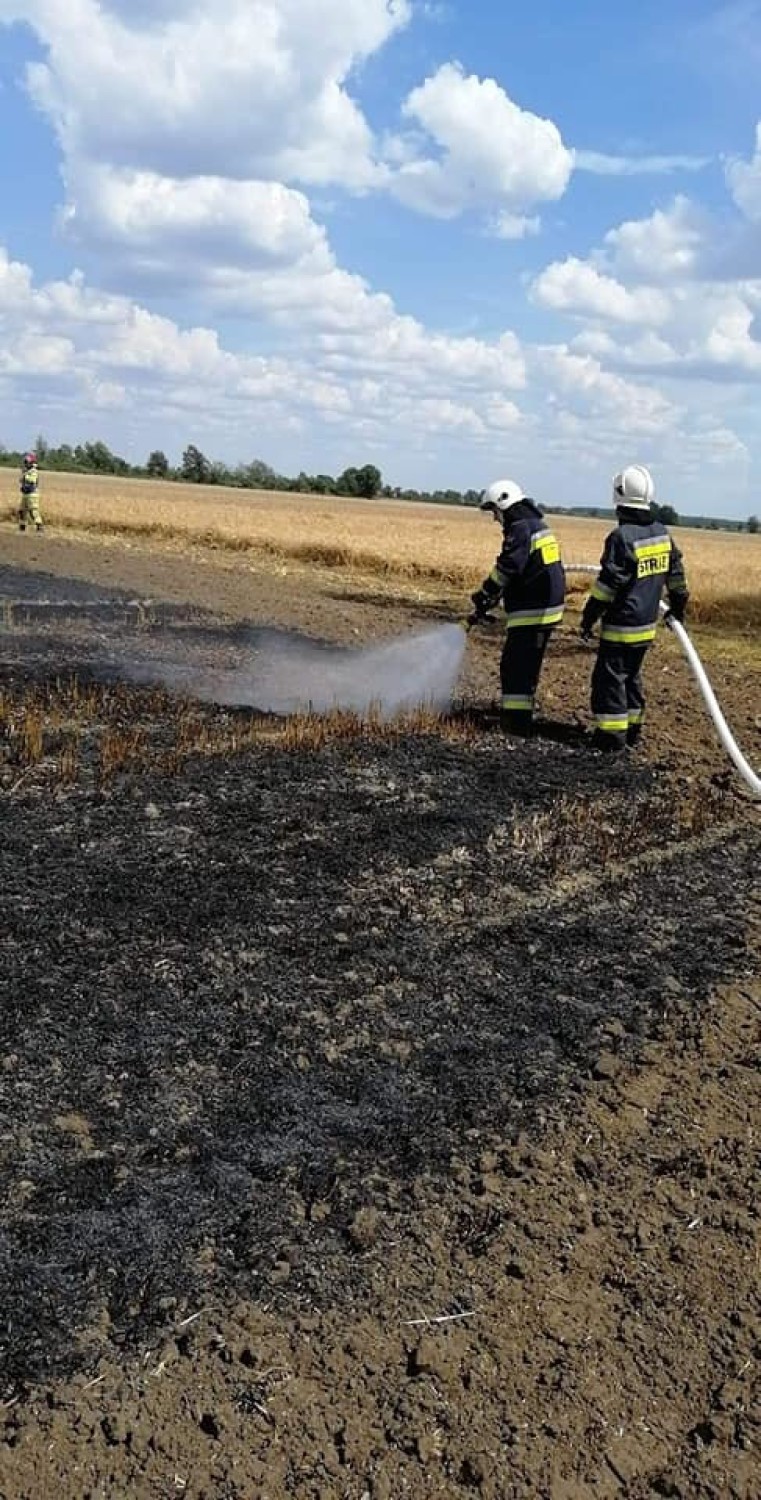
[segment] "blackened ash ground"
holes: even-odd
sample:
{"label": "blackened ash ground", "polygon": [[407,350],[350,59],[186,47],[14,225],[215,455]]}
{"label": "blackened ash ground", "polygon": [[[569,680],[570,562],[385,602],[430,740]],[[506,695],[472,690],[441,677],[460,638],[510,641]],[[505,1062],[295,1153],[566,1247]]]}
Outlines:
{"label": "blackened ash ground", "polygon": [[[512,747],[485,733],[475,745],[425,736],[387,743],[358,741],[302,754],[264,745],[228,760],[193,760],[171,778],[144,772],[100,790],[82,787],[12,798],[5,804],[0,864],[3,898],[2,965],[7,990],[0,1021],[0,1266],[3,1385],[7,1393],[95,1360],[106,1345],[134,1347],[199,1299],[236,1295],[271,1304],[286,1293],[290,1308],[362,1303],[366,1290],[352,1230],[359,1210],[377,1210],[403,1224],[422,1181],[446,1183],[449,1165],[573,1110],[616,1022],[621,1046],[633,1051],[680,1007],[695,1015],[717,985],[752,969],[745,931],[760,842],[751,825],[724,838],[704,826],[713,820],[644,766],[616,765],[554,743]],[[658,851],[688,833],[692,842],[662,859]]]}
{"label": "blackened ash ground", "polygon": [[[587,755],[582,736],[590,663],[568,627],[555,642],[541,683],[544,712],[559,722],[536,746],[511,748],[493,732],[498,642],[471,638],[461,688],[465,711],[441,732],[363,731],[353,723],[279,725],[120,682],[120,662],[161,656],[211,673],[244,660],[255,631],[276,627],[345,646],[420,627],[451,614],[451,602],[378,600],[291,579],[138,547],[97,547],[50,536],[6,540],[0,594],[24,603],[0,610],[1,969],[13,981],[0,1006],[1,1500],[192,1497],[196,1500],[424,1500],[481,1498],[756,1500],[755,1364],[761,1339],[757,1276],[758,973],[757,822],[717,746],[672,641],[661,641],[648,666],[651,717],[643,755],[616,767]],[[720,698],[752,759],[759,729],[757,663],[721,644]]]}

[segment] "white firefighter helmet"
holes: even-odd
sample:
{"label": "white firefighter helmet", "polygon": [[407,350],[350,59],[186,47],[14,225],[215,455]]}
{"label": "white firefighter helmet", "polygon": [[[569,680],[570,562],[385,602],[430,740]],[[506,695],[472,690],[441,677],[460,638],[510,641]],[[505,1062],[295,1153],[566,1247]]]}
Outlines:
{"label": "white firefighter helmet", "polygon": [[654,495],[654,482],[648,469],[641,465],[630,465],[613,478],[613,508],[623,507],[649,511]]}
{"label": "white firefighter helmet", "polygon": [[514,506],[525,498],[524,493],[519,484],[513,480],[505,479],[495,481],[482,494],[479,509],[485,512],[490,512],[499,520]]}

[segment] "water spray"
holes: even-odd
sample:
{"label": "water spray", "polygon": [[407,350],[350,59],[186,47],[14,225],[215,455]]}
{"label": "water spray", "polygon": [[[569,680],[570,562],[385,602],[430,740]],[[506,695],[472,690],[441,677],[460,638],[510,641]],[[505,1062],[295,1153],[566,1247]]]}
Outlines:
{"label": "water spray", "polygon": [[440,713],[450,707],[464,654],[465,637],[458,624],[448,624],[406,636],[390,639],[370,647],[339,650],[316,646],[302,640],[267,651],[264,660],[255,667],[247,682],[242,672],[235,673],[234,691],[245,691],[245,701],[261,710],[284,714],[305,710],[322,713],[335,709],[349,709],[361,714],[372,712],[384,720],[423,707]]}
{"label": "water spray", "polygon": [[119,670],[133,682],[159,684],[173,691],[184,691],[201,700],[229,707],[245,707],[284,716],[302,712],[321,714],[344,709],[386,720],[421,708],[440,713],[450,708],[465,649],[465,635],[458,624],[451,623],[389,640],[368,647],[336,648],[300,636],[274,631],[253,631],[246,661],[230,669],[205,669],[197,664],[162,658],[139,662],[121,660]]}
{"label": "water spray", "polygon": [[[671,613],[665,603],[661,602],[660,609],[667,626],[678,640],[692,671],[723,746],[741,776],[755,797],[761,799],[761,779],[753,769],[738,746],[724,716],[699,656],[685,628]],[[566,566],[566,572],[597,574],[600,567],[590,564],[570,564]]]}

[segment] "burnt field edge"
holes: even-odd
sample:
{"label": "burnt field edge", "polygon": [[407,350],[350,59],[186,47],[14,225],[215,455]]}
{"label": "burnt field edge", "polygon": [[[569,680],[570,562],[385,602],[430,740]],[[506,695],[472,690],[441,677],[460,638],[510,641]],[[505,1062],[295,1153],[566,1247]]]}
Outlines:
{"label": "burnt field edge", "polygon": [[[2,1022],[1,1057],[3,1360],[8,1390],[91,1362],[98,1340],[118,1350],[136,1346],[165,1323],[167,1307],[199,1295],[276,1299],[278,1267],[290,1266],[286,1295],[295,1307],[320,1306],[328,1294],[362,1302],[366,1276],[348,1231],[362,1208],[402,1223],[421,1182],[445,1182],[453,1153],[476,1151],[474,1136],[503,1142],[577,1106],[597,1063],[604,1027],[617,1024],[618,1046],[633,1053],[676,1009],[693,1015],[718,986],[751,966],[746,922],[759,847],[753,828],[715,834],[636,868],[628,861],[558,907],[551,898],[558,871],[545,865],[546,843],[517,847],[491,812],[496,790],[524,813],[567,779],[573,755],[546,756],[543,790],[531,755],[517,756],[497,777],[488,756],[416,743],[292,757],[249,755],[224,766],[191,762],[173,781],[141,777],[100,801],[21,806],[6,842],[4,958],[16,983]],[[521,901],[543,880],[548,905],[521,909]],[[28,881],[19,882],[20,848],[34,855]],[[499,892],[517,889],[514,910],[499,911]],[[609,794],[617,773],[605,769],[596,789]],[[648,805],[649,772],[632,792]]]}

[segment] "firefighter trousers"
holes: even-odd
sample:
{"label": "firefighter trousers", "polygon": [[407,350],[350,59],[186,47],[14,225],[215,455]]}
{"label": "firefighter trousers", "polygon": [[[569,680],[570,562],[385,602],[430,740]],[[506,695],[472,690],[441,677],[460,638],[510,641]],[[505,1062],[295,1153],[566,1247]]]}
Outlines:
{"label": "firefighter trousers", "polygon": [[42,518],[39,501],[39,493],[35,491],[27,494],[22,493],[20,498],[19,517],[19,525],[21,529],[25,529],[28,522],[38,527],[42,526]]}
{"label": "firefighter trousers", "polygon": [[616,750],[635,745],[640,737],[645,709],[645,700],[641,674],[642,666],[650,644],[628,645],[601,640],[592,679],[591,694],[591,706],[595,721],[594,743],[603,750]]}
{"label": "firefighter trousers", "polygon": [[500,666],[501,688],[501,724],[505,730],[519,734],[529,734],[532,728],[536,693],[545,654],[552,632],[552,627],[517,626],[507,630]]}

